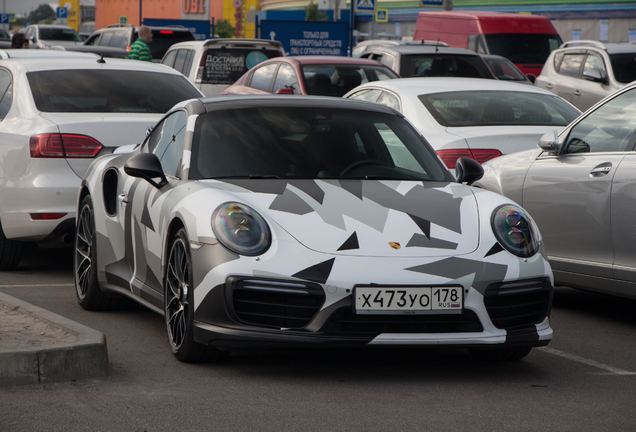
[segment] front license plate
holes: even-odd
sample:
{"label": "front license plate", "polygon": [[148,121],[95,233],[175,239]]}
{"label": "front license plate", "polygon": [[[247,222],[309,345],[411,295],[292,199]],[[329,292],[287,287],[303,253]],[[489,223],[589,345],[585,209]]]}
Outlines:
{"label": "front license plate", "polygon": [[463,313],[463,287],[355,287],[354,292],[356,314],[416,314],[439,313]]}

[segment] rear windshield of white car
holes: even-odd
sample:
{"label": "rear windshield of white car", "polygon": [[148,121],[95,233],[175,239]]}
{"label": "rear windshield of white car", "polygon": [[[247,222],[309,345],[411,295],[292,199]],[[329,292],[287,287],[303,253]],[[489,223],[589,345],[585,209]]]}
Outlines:
{"label": "rear windshield of white car", "polygon": [[27,76],[37,109],[43,112],[81,112],[104,113],[164,113],[177,103],[184,100],[202,96],[182,75],[123,70],[88,70],[62,70],[30,72]]}
{"label": "rear windshield of white car", "polygon": [[623,83],[629,83],[636,80],[636,53],[629,53],[627,54],[614,54],[610,55],[610,60],[616,81]]}
{"label": "rear windshield of white car", "polygon": [[453,55],[431,54],[412,54],[406,55],[402,54],[400,68],[400,76],[405,77],[455,77],[478,78],[485,78],[494,79],[494,77],[485,63],[478,55]]}
{"label": "rear windshield of white car", "polygon": [[273,49],[252,49],[212,48],[205,51],[201,66],[203,67],[202,72],[202,84],[232,84],[238,80],[243,74],[256,65],[268,59],[281,56],[280,51]]}
{"label": "rear windshield of white car", "polygon": [[42,40],[49,40],[68,41],[81,42],[80,38],[76,31],[71,29],[45,28],[39,28],[39,38]]}
{"label": "rear windshield of white car", "polygon": [[449,127],[488,126],[515,125],[535,125],[566,126],[581,114],[578,110],[557,96],[509,91],[464,91],[421,95],[417,96],[439,124]]}
{"label": "rear windshield of white car", "polygon": [[308,95],[329,96],[341,97],[357,86],[366,82],[377,81],[399,78],[392,70],[385,66],[378,64],[378,66],[364,65],[336,65],[323,64],[319,65],[305,65],[302,67],[305,84]]}
{"label": "rear windshield of white car", "polygon": [[366,111],[311,107],[269,107],[218,110],[198,116],[193,140],[190,173],[190,179],[244,178],[261,179],[279,178],[288,179],[372,179],[448,181],[452,178],[430,146],[423,141],[415,130],[401,116]]}

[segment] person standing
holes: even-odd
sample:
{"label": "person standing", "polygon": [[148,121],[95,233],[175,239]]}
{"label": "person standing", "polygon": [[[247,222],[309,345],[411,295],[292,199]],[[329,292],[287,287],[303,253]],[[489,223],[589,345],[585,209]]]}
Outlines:
{"label": "person standing", "polygon": [[152,40],[153,35],[151,29],[147,26],[141,25],[138,30],[138,38],[130,47],[128,55],[129,59],[144,61],[152,61],[152,58],[150,49],[149,44]]}

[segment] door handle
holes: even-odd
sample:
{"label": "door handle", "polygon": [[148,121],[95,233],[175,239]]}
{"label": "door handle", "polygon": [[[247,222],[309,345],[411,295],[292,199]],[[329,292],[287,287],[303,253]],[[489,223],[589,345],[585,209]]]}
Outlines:
{"label": "door handle", "polygon": [[610,172],[612,167],[611,163],[606,163],[597,166],[590,171],[590,177],[597,177],[606,175]]}
{"label": "door handle", "polygon": [[581,92],[578,90],[574,90],[574,95],[579,96],[581,95]]}
{"label": "door handle", "polygon": [[125,192],[118,195],[118,198],[120,202],[125,204],[129,202],[128,201],[127,195]]}
{"label": "door handle", "polygon": [[545,86],[547,89],[552,89],[552,87],[553,87],[551,83],[546,83]]}

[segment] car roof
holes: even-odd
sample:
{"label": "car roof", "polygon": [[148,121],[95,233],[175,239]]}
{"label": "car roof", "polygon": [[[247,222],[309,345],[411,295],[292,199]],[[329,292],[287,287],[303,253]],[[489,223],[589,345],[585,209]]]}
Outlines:
{"label": "car roof", "polygon": [[33,24],[27,27],[49,28],[62,29],[69,29],[76,30],[72,28],[72,27],[64,25],[46,24]]}
{"label": "car roof", "polygon": [[577,50],[594,48],[608,52],[609,54],[628,53],[636,53],[636,44],[630,43],[604,43],[599,41],[589,40],[573,40],[564,42],[560,47],[561,49],[572,50]]}
{"label": "car roof", "polygon": [[387,67],[376,60],[374,60],[363,58],[359,58],[339,56],[323,56],[318,55],[314,56],[291,56],[281,57],[277,59],[271,59],[267,61],[279,60],[295,60],[304,65],[336,64],[353,65],[361,65],[380,66]]}
{"label": "car roof", "polygon": [[229,96],[217,96],[202,98],[200,99],[208,111],[213,111],[231,108],[260,107],[264,106],[281,107],[296,107],[346,109],[356,109],[396,115],[403,117],[403,115],[389,107],[371,102],[349,99],[331,97],[313,96],[297,96],[291,97],[287,95],[233,95]]}
{"label": "car roof", "polygon": [[363,84],[352,91],[369,87],[382,88],[399,93],[422,94],[429,94],[462,91],[509,91],[530,93],[545,94],[555,97],[555,94],[541,88],[517,83],[498,80],[486,80],[482,78],[431,77],[427,78],[404,78],[379,81],[375,81]]}
{"label": "car roof", "polygon": [[0,59],[17,58],[30,58],[55,57],[88,58],[99,58],[100,56],[91,52],[79,52],[62,50],[50,49],[47,50],[43,49],[2,49],[0,52]]}
{"label": "car roof", "polygon": [[212,47],[216,45],[223,46],[228,46],[233,48],[237,48],[246,47],[244,48],[264,47],[268,46],[277,49],[282,48],[282,42],[264,39],[243,39],[221,38],[211,38],[213,39],[185,41],[171,45],[171,49],[178,48],[185,45],[200,48],[206,47],[204,48]]}
{"label": "car roof", "polygon": [[447,54],[462,55],[479,56],[479,54],[469,50],[461,48],[456,48],[439,45],[440,46],[428,45],[415,45],[410,44],[406,45],[386,46],[369,48],[366,52],[370,52],[374,51],[381,52],[387,52],[389,53],[394,52],[402,54]]}
{"label": "car roof", "polygon": [[152,62],[132,61],[127,59],[105,58],[103,59],[98,56],[55,56],[47,58],[46,62],[42,62],[41,57],[33,57],[11,58],[0,60],[0,65],[5,66],[12,66],[16,68],[21,68],[29,72],[51,70],[92,69],[106,69],[127,70],[151,72],[160,72],[170,74],[182,75],[179,72],[167,66]]}

